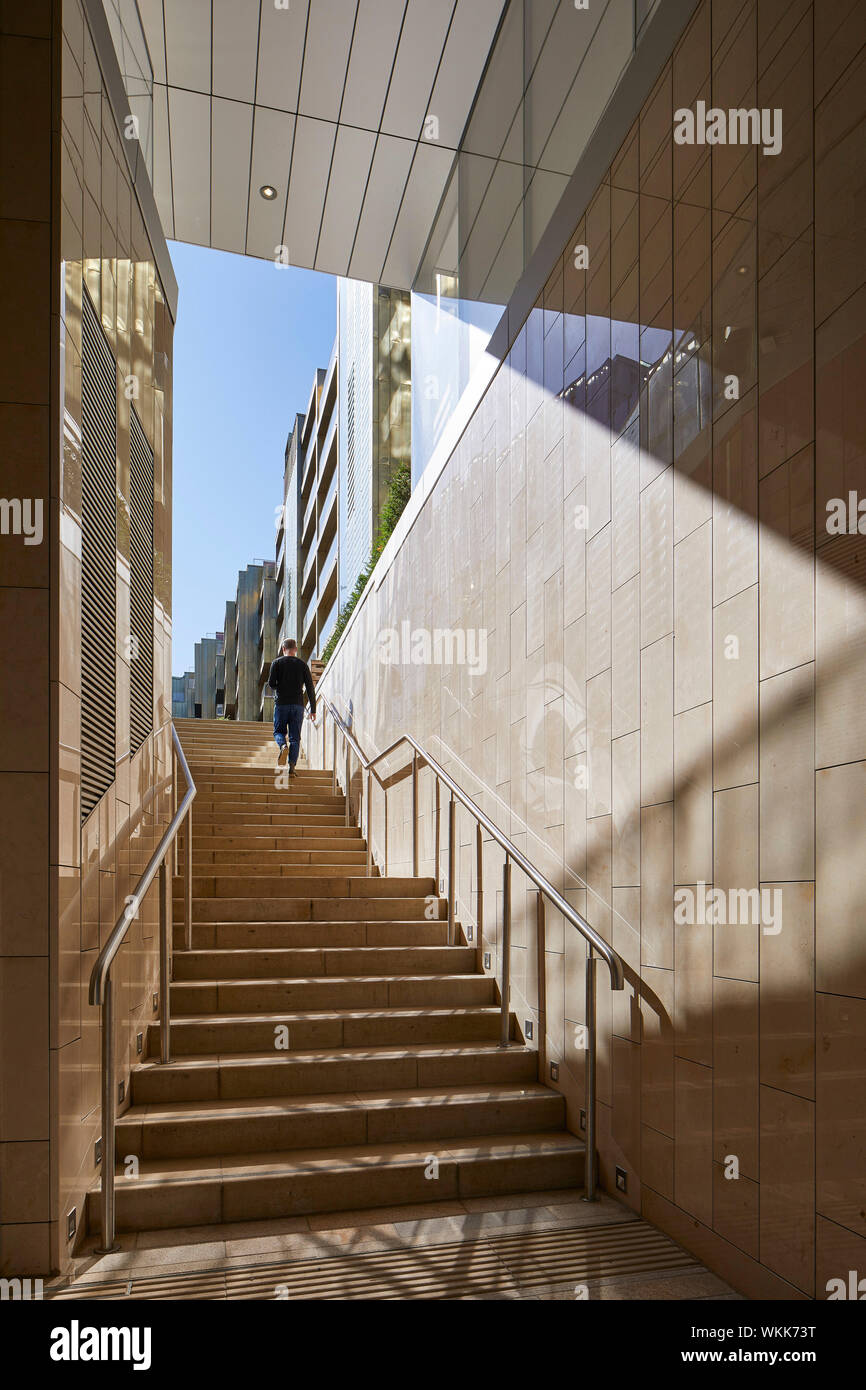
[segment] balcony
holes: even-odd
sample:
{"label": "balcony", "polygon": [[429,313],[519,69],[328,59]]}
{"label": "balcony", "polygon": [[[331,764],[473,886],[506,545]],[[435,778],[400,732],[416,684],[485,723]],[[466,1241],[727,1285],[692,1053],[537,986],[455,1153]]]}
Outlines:
{"label": "balcony", "polygon": [[314,579],[316,551],[314,544],[310,549],[305,561],[303,570],[301,586],[301,593],[304,598],[308,593],[308,581],[312,576]]}

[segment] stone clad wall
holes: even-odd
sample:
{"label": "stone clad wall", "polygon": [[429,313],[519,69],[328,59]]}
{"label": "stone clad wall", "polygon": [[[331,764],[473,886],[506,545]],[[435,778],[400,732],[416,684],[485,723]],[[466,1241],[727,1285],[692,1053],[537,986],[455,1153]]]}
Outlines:
{"label": "stone clad wall", "polygon": [[[761,1297],[826,1296],[826,1280],[866,1266],[861,1112],[866,1006],[866,870],[862,852],[866,754],[866,538],[827,531],[827,502],[866,490],[864,392],[866,269],[857,254],[866,145],[866,29],[857,7],[705,0],[676,48],[460,442],[376,588],[372,582],[322,680],[322,691],[352,713],[361,743],[380,750],[405,730],[414,734],[619,951],[628,966],[626,994],[614,997],[599,970],[601,1176],[613,1191],[615,1165],[627,1173],[627,1200],[744,1292]],[[538,987],[534,897],[514,874],[513,1007],[541,1031],[576,1131],[583,1099],[584,944],[551,910],[546,923],[544,997]],[[782,110],[782,148],[674,143],[675,111],[697,104]],[[484,945],[499,970],[502,853],[484,844]],[[701,905],[712,889],[727,906],[760,888],[772,918],[711,923]],[[474,828],[460,816],[459,903],[463,922],[476,918]],[[410,871],[406,783],[389,804],[389,871]],[[422,874],[434,869],[430,782],[421,774]],[[453,650],[436,652],[436,629],[456,633]],[[382,852],[381,792],[372,816],[378,855]]]}

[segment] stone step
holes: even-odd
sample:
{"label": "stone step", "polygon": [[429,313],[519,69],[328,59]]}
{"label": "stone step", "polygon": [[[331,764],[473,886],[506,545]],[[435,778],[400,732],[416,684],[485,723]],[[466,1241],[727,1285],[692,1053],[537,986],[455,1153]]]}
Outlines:
{"label": "stone step", "polygon": [[504,1049],[493,1043],[464,1043],[456,1045],[414,1045],[298,1051],[273,1051],[234,1056],[216,1054],[161,1063],[150,1060],[139,1066],[132,1074],[132,1101],[136,1105],[243,1098],[260,1098],[368,1090],[403,1090],[417,1088],[486,1084],[511,1084],[534,1082],[537,1078],[537,1053],[521,1043]]}
{"label": "stone step", "polygon": [[536,1082],[513,1086],[501,1084],[433,1089],[335,1093],[329,1096],[304,1096],[190,1101],[132,1106],[117,1122],[117,1152],[125,1161],[132,1155],[144,1160],[170,1159],[334,1147],[376,1145],[401,1141],[432,1143],[437,1140],[561,1129],[564,1121],[564,1097]]}
{"label": "stone step", "polygon": [[[283,949],[313,947],[317,948],[414,945],[437,946],[447,945],[447,919],[441,918],[434,921],[425,919],[414,921],[357,921],[235,922],[193,923],[192,946],[198,950],[227,949]],[[174,918],[174,942],[177,949],[175,962],[185,946],[185,930],[182,920]]]}
{"label": "stone step", "polygon": [[[293,877],[291,894],[298,897],[337,898],[350,902],[359,899],[417,896],[420,900],[435,896],[434,879],[427,877],[392,877],[376,879],[351,874],[347,871],[338,875],[304,875]],[[286,890],[280,875],[272,878],[239,874],[223,876],[201,876],[196,879],[195,894],[196,899],[206,899],[216,896],[236,898],[246,896],[267,898]],[[174,877],[175,893],[182,893],[182,877]]]}
{"label": "stone step", "polygon": [[[172,1008],[171,1041],[172,1057],[208,1054],[249,1054],[275,1050],[275,1042],[284,1040],[284,1029],[288,1031],[287,1047],[300,1050],[330,1048],[382,1047],[421,1044],[471,1044],[497,1041],[500,1031],[500,1007],[490,1004],[449,1007],[349,1009],[341,1012],[333,1009],[283,1010],[272,1013],[185,1015]],[[147,1056],[159,1056],[159,1025],[148,1025]]]}
{"label": "stone step", "polygon": [[[284,1217],[304,1214],[428,1202],[434,1193],[437,1201],[578,1186],[583,1182],[583,1142],[563,1131],[466,1137],[431,1146],[413,1141],[172,1160],[142,1160],[136,1180],[118,1181],[116,1192],[117,1227],[122,1232]],[[94,1225],[98,1220],[98,1189],[88,1194],[88,1217]]]}
{"label": "stone step", "polygon": [[492,977],[457,973],[443,976],[413,975],[393,975],[260,978],[173,981],[171,985],[171,1012],[178,1015],[274,1013],[278,1011],[443,1007],[494,1004],[496,997],[496,984]]}
{"label": "stone step", "polygon": [[[251,879],[264,880],[311,878],[321,876],[323,880],[335,875],[343,877],[367,877],[366,856],[362,851],[353,861],[345,855],[340,859],[338,852],[321,851],[303,857],[304,863],[292,864],[280,859],[270,863],[200,863],[194,855],[193,870],[194,895],[215,896],[201,885],[212,880],[228,883],[234,887],[222,890],[228,893],[243,892],[244,888],[237,888],[237,883]],[[175,890],[182,894],[182,875],[175,878]]]}
{"label": "stone step", "polygon": [[[254,827],[232,826],[230,832],[216,824],[202,827],[194,823],[192,840],[194,856],[201,851],[238,848],[253,851],[260,848],[278,849],[295,847],[307,849],[327,847],[333,844],[345,845],[351,843],[353,848],[367,846],[357,827],[333,826],[318,828],[299,826],[282,829],[278,827]],[[180,841],[185,849],[186,837],[181,834]]]}
{"label": "stone step", "polygon": [[[359,896],[294,896],[296,881],[291,881],[293,896],[261,897],[244,896],[232,897],[194,897],[192,908],[193,923],[250,922],[352,921],[360,916],[365,920],[437,920],[430,913],[434,911],[440,920],[447,916],[447,902],[443,900],[427,900],[424,896],[367,898],[363,899]],[[387,879],[362,879],[344,879],[348,884],[369,884],[373,887],[389,883]],[[176,920],[180,920],[183,909],[182,895],[176,895],[173,904],[173,913]],[[290,886],[287,880],[282,886]]]}
{"label": "stone step", "polygon": [[221,872],[228,870],[252,873],[276,873],[280,867],[327,865],[366,865],[366,848],[338,840],[307,843],[304,849],[267,848],[203,850],[194,845],[193,874]]}
{"label": "stone step", "polygon": [[194,814],[194,826],[196,830],[212,825],[232,830],[240,826],[273,827],[290,829],[302,825],[314,828],[345,826],[345,815],[314,809],[309,810],[300,808],[272,812],[258,809],[248,814],[242,810],[215,810],[211,808],[202,808]]}
{"label": "stone step", "polygon": [[283,980],[296,977],[303,979],[360,976],[402,975],[406,976],[466,974],[474,971],[475,949],[469,946],[427,945],[388,946],[376,945],[355,947],[214,948],[177,952],[174,956],[174,982],[193,981],[214,981]]}

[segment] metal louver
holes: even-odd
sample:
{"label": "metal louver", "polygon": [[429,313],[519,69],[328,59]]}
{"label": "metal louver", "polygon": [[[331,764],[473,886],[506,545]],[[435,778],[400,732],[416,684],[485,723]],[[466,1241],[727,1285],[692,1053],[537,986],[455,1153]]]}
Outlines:
{"label": "metal louver", "polygon": [[81,411],[82,445],[81,666],[81,817],[84,821],[115,779],[116,711],[116,366],[90,298],[85,292],[82,313],[82,388]]}
{"label": "metal louver", "polygon": [[153,729],[153,682],[154,650],[153,646],[154,546],[153,512],[154,508],[154,457],[135,409],[131,407],[130,430],[130,729],[131,754],[136,752]]}

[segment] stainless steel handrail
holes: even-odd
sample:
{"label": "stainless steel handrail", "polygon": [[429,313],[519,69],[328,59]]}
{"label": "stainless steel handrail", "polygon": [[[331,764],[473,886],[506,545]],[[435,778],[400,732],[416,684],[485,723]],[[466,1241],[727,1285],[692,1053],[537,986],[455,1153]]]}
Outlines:
{"label": "stainless steel handrail", "polygon": [[[442,783],[450,792],[448,826],[448,944],[454,944],[456,907],[455,878],[456,839],[456,802],[461,804],[504,852],[503,879],[503,928],[500,1047],[510,1045],[510,938],[512,897],[511,876],[513,866],[517,866],[538,890],[537,922],[544,924],[543,902],[547,898],[588,943],[585,1010],[586,1050],[585,1088],[586,1094],[586,1200],[594,1200],[597,1177],[595,1141],[596,1127],[596,954],[607,964],[612,990],[624,989],[624,969],[620,956],[495,824],[449,774],[410,734],[403,734],[383,751],[368,759],[351,731],[328,698],[320,695],[321,704],[334,723],[332,764],[335,790],[337,775],[336,735],[339,729],[346,745],[345,786],[348,818],[349,810],[349,748],[353,751],[366,775],[366,803],[367,873],[371,874],[371,779],[375,779],[385,794],[385,838],[383,857],[387,874],[387,787],[376,766],[407,745],[412,751],[412,855],[414,876],[418,871],[418,773],[421,765],[429,766],[436,780],[436,875],[439,869],[439,788]],[[483,901],[482,852],[476,845],[478,903]],[[478,912],[476,948],[480,950],[483,923]],[[323,769],[327,741],[322,742]]]}
{"label": "stainless steel handrail", "polygon": [[196,794],[196,788],[175,728],[171,722],[174,769],[163,785],[174,785],[176,799],[177,765],[181,767],[187,786],[187,790],[136,885],[135,892],[126,898],[126,906],[101,950],[91,972],[89,986],[89,1003],[101,1007],[102,1166],[101,1179],[102,1243],[99,1253],[107,1253],[118,1248],[115,1238],[115,1143],[116,1107],[113,1000],[111,967],[132,922],[137,917],[142,903],[155,878],[159,875],[159,952],[160,1062],[170,1062],[170,1031],[171,881],[168,868],[181,824],[187,819],[184,883],[185,947],[190,950],[192,942],[192,802]]}

